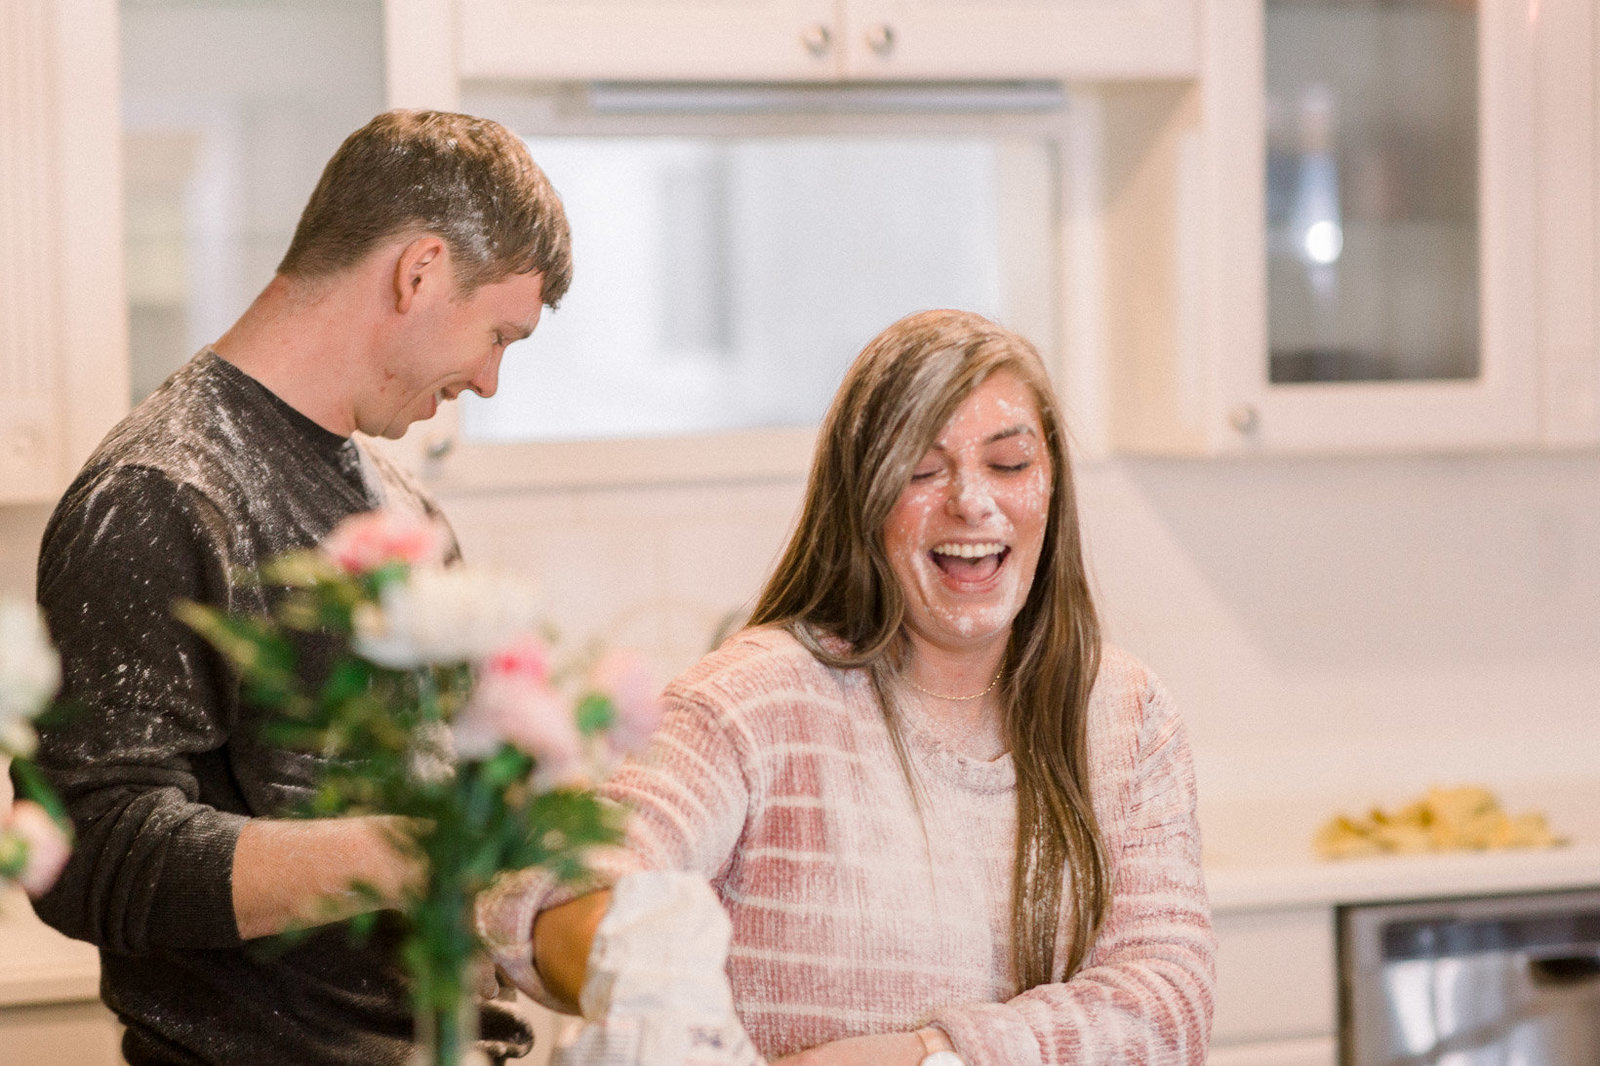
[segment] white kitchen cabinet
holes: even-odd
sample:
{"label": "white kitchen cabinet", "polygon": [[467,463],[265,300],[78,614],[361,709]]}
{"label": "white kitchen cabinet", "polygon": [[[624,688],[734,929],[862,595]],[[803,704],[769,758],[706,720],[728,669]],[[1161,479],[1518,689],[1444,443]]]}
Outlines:
{"label": "white kitchen cabinet", "polygon": [[120,1053],[121,1027],[112,1013],[96,998],[74,1002],[0,1006],[0,1064],[27,1066],[122,1066],[123,1060]]}
{"label": "white kitchen cabinet", "polygon": [[6,234],[7,254],[0,261],[0,503],[44,502],[52,499],[125,406],[126,355],[121,283],[118,134],[116,106],[116,6],[113,0],[0,0],[0,233]]}
{"label": "white kitchen cabinet", "polygon": [[1337,970],[1333,908],[1317,905],[1219,912],[1213,916],[1218,940],[1215,1012],[1207,1066],[1337,1066]]}
{"label": "white kitchen cabinet", "polygon": [[[119,1053],[122,1026],[98,998],[99,955],[91,945],[66,938],[38,920],[20,889],[0,890],[0,1066],[115,1066],[123,1061]],[[0,797],[0,809],[9,806],[9,794]]]}
{"label": "white kitchen cabinet", "polygon": [[1075,79],[1193,76],[1199,60],[1198,0],[657,0],[458,0],[459,72],[465,79],[765,81],[1020,79]]}
{"label": "white kitchen cabinet", "polygon": [[1210,1063],[1272,1063],[1276,1066],[1332,1066],[1331,1055],[1323,1063],[1315,1057],[1333,1044],[1337,1026],[1336,954],[1333,909],[1315,905],[1219,912],[1213,916],[1218,941],[1216,997]]}
{"label": "white kitchen cabinet", "polygon": [[1219,1047],[1214,1045],[1208,1053],[1207,1066],[1338,1066],[1337,1043],[1333,1038],[1311,1038]]}
{"label": "white kitchen cabinet", "polygon": [[1186,0],[845,0],[841,5],[844,75],[856,78],[984,79],[1017,77],[1059,79],[1177,78],[1194,76],[1199,66],[1199,4]]}
{"label": "white kitchen cabinet", "polygon": [[1483,0],[1475,6],[1428,0],[1382,6],[1339,0],[1209,0],[1202,32],[1208,46],[1194,86],[1137,86],[1101,94],[1109,150],[1100,193],[1104,215],[1103,343],[1110,446],[1133,453],[1206,455],[1446,450],[1600,443],[1595,336],[1595,10],[1590,0]]}

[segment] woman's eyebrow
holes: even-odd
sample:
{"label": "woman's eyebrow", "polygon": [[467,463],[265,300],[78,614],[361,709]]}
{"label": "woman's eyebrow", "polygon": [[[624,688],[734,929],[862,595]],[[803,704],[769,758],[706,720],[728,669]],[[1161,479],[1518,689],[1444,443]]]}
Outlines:
{"label": "woman's eyebrow", "polygon": [[984,443],[989,444],[1020,435],[1037,435],[1033,427],[1027,424],[1019,424],[1001,430],[987,438]]}
{"label": "woman's eyebrow", "polygon": [[[1037,436],[1037,433],[1033,426],[1026,424],[1019,424],[999,430],[980,443],[985,446],[1003,440],[1022,435]],[[935,440],[929,449],[945,453],[949,450],[943,441]]]}

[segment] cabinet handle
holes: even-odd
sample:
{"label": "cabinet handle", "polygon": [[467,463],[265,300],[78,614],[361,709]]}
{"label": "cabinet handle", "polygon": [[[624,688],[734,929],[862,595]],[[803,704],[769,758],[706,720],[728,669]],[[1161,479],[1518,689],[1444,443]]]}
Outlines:
{"label": "cabinet handle", "polygon": [[819,58],[825,56],[831,48],[832,40],[831,32],[827,26],[819,23],[811,26],[802,33],[801,39],[804,46],[811,55]]}
{"label": "cabinet handle", "polygon": [[1252,404],[1239,404],[1229,411],[1227,418],[1230,425],[1241,434],[1252,435],[1259,429],[1260,417],[1257,408]]}
{"label": "cabinet handle", "polygon": [[866,31],[866,43],[872,52],[881,57],[887,57],[893,50],[895,39],[895,34],[893,28],[886,24],[879,24]]}

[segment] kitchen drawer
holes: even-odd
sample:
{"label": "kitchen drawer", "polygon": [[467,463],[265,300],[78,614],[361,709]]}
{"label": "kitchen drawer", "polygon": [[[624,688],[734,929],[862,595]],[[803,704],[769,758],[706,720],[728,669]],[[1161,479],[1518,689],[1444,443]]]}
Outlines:
{"label": "kitchen drawer", "polygon": [[1212,1048],[1207,1060],[1207,1066],[1337,1066],[1337,1045],[1333,1037],[1316,1037],[1284,1041],[1274,1041]]}
{"label": "kitchen drawer", "polygon": [[[1334,918],[1330,907],[1308,907],[1219,913],[1213,918],[1218,938],[1216,1003],[1212,1043],[1219,1053],[1226,1045],[1311,1038],[1332,1039],[1336,1032],[1337,1004]],[[1268,1060],[1246,1059],[1252,1063]]]}

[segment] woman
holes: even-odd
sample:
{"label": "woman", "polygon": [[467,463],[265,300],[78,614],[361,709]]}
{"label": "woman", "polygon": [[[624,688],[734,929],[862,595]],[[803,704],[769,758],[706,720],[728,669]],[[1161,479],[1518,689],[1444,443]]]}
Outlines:
{"label": "woman", "polygon": [[[788,1065],[1203,1063],[1211,1010],[1213,941],[1200,871],[1192,769],[1184,732],[1160,687],[1136,661],[1102,645],[1085,572],[1064,430],[1039,356],[1024,339],[974,314],[934,310],[900,320],[871,343],[850,370],[824,423],[799,523],[746,628],[669,687],[667,715],[646,756],[622,770],[606,791],[631,808],[625,853],[601,862],[604,884],[634,869],[686,869],[708,877],[733,925],[727,970],[738,1015],[760,1053]],[[532,881],[508,886],[481,912],[499,963],[545,1001],[575,1000],[608,894],[595,892],[567,903]]]}

